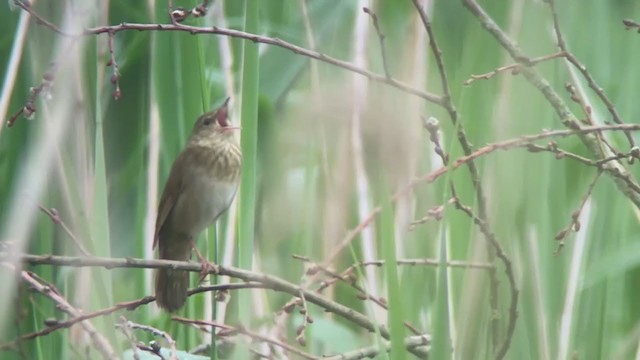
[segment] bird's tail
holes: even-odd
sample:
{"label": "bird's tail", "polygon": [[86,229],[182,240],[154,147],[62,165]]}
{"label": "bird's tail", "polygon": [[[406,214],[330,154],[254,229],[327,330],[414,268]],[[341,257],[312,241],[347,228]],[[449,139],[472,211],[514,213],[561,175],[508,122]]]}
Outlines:
{"label": "bird's tail", "polygon": [[[173,312],[181,308],[186,301],[189,282],[189,272],[184,270],[180,270],[165,268],[157,269],[155,288],[156,301],[159,307],[169,312]],[[180,239],[159,239],[159,251],[160,259],[183,261],[187,261],[190,257],[192,246],[190,242]]]}

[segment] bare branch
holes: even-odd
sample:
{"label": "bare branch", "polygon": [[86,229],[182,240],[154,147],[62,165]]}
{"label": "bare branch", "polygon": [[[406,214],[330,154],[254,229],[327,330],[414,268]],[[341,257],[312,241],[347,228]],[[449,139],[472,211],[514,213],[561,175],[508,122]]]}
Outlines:
{"label": "bare branch", "polygon": [[[385,326],[375,324],[366,316],[350,308],[305,289],[297,285],[274,276],[233,267],[229,266],[219,266],[210,270],[208,274],[213,274],[235,278],[248,282],[261,283],[265,288],[286,293],[295,297],[299,296],[302,290],[306,300],[319,306],[327,311],[336,314],[371,332],[378,332],[387,340],[390,336]],[[168,268],[200,273],[203,269],[199,263],[164,260],[150,260],[130,258],[82,257],[77,257],[46,255],[35,255],[0,252],[0,263],[19,258],[21,262],[33,265],[52,265],[78,267],[103,267],[107,269],[120,268]],[[153,301],[154,297],[145,297],[147,303]],[[6,348],[7,345],[0,345],[0,349]],[[113,312],[112,308],[103,310]],[[140,306],[135,303],[129,305]]]}
{"label": "bare branch", "polygon": [[85,256],[89,256],[90,254],[79,240],[73,233],[65,223],[60,216],[59,212],[54,208],[48,209],[38,203],[38,208],[49,217],[54,224],[60,225],[67,234],[81,254]]}
{"label": "bare branch", "polygon": [[567,236],[571,230],[578,232],[581,227],[579,220],[580,215],[588,199],[591,195],[599,178],[603,171],[599,170],[598,171],[591,182],[578,207],[571,215],[571,221],[566,227],[559,231],[555,238],[559,243],[554,255],[558,255],[560,251],[561,251],[565,244],[564,240]]}
{"label": "bare branch", "polygon": [[[515,75],[517,75],[519,68],[523,65],[519,63],[511,64],[496,68],[496,69],[490,72],[478,75],[473,75],[462,84],[468,86],[473,82],[481,79],[485,80],[489,79],[502,72],[511,71]],[[545,61],[565,56],[565,53],[561,51],[553,54],[542,56],[535,58],[530,59],[529,63],[532,66]]]}
{"label": "bare branch", "polygon": [[[326,356],[321,359],[325,360],[356,360],[376,358],[380,353],[381,349],[381,345],[377,345],[368,347],[347,352],[339,355]],[[428,351],[430,348],[430,341],[423,336],[412,336],[405,338],[404,344],[407,349],[411,349],[417,347],[427,347]],[[392,346],[388,343],[384,345],[385,351],[389,352]]]}
{"label": "bare branch", "polygon": [[175,340],[166,332],[147,325],[144,325],[132,322],[121,316],[121,323],[115,325],[118,327],[129,329],[146,331],[157,337],[161,337],[165,339],[169,344],[171,351],[171,360],[176,360],[178,359],[177,355],[176,344]]}
{"label": "bare branch", "polygon": [[[81,315],[81,311],[72,306],[58,291],[53,285],[46,282],[33,273],[26,271],[20,271],[20,276],[30,287],[53,301],[61,311],[73,316],[77,316]],[[88,333],[93,345],[106,360],[118,358],[112,346],[103,335],[98,332],[94,326],[87,321],[81,321],[80,326]],[[5,348],[3,344],[0,349]]]}
{"label": "bare branch", "polygon": [[117,62],[115,58],[114,41],[115,34],[112,32],[108,32],[109,42],[108,40],[109,47],[110,59],[106,66],[112,66],[112,76],[110,80],[113,85],[114,83],[115,87],[113,94],[113,99],[118,100],[121,96],[121,91],[119,83],[120,74],[119,71],[119,67]]}
{"label": "bare branch", "polygon": [[381,75],[359,67],[345,61],[337,59],[325,54],[298,46],[278,38],[263,36],[237,30],[215,27],[199,27],[177,23],[169,24],[152,24],[122,23],[118,25],[96,27],[85,29],[82,33],[76,34],[65,33],[56,26],[43,18],[20,0],[14,0],[19,7],[28,12],[41,24],[61,35],[73,37],[104,34],[114,34],[124,31],[174,31],[188,33],[193,35],[202,34],[212,34],[232,37],[275,46],[292,51],[293,53],[336,66],[343,69],[362,75],[373,81],[386,84],[438,105],[442,105],[442,98],[438,96],[413,87],[394,78],[390,78],[385,75]]}
{"label": "bare branch", "polygon": [[371,17],[379,42],[380,47],[380,51],[382,60],[384,72],[387,79],[391,79],[391,75],[389,69],[386,53],[385,44],[384,45],[385,36],[382,32],[379,25],[377,15],[371,9],[367,7],[363,7],[363,11]]}
{"label": "bare branch", "polygon": [[255,341],[256,340],[280,347],[305,359],[314,360],[320,360],[321,358],[300,350],[284,342],[264,336],[260,334],[247,329],[241,326],[236,327],[211,321],[190,319],[174,316],[173,315],[172,320],[187,324],[203,325],[222,329],[222,331],[218,333],[218,336],[224,336],[234,334],[242,334],[250,338]]}
{"label": "bare branch", "polygon": [[471,208],[462,204],[456,193],[454,186],[452,184],[451,189],[453,197],[452,199],[457,209],[462,211],[469,216],[478,227],[485,237],[491,244],[495,251],[495,255],[502,261],[505,267],[505,273],[509,282],[510,296],[509,316],[507,326],[507,332],[504,340],[496,353],[496,360],[502,360],[510,347],[513,336],[518,315],[517,309],[519,296],[519,291],[516,284],[514,271],[511,261],[506,254],[497,240],[495,236],[487,225],[486,221],[475,215]]}
{"label": "bare branch", "polygon": [[[587,70],[585,65],[581,64],[576,56],[567,49],[560,27],[557,12],[555,8],[555,0],[545,0],[549,5],[552,15],[554,27],[554,31],[556,36],[558,48],[564,53],[564,57],[582,74],[591,88],[605,105],[612,116],[614,121],[619,124],[623,124],[624,122],[621,118],[614,105],[605,93],[603,89],[597,84],[595,80]],[[631,147],[635,147],[635,141],[629,132],[625,132],[625,134]]]}
{"label": "bare branch", "polygon": [[[554,109],[564,125],[568,128],[573,130],[580,129],[580,123],[557,92],[546,79],[541,76],[535,69],[528,66],[530,60],[514,42],[495,22],[475,0],[463,0],[464,5],[480,22],[485,30],[489,32],[511,56],[514,60],[527,66],[522,67],[522,74],[534,87],[540,91]],[[614,181],[620,191],[640,209],[640,193],[637,191],[639,187],[632,175],[620,161],[610,161],[603,165],[604,170]],[[581,134],[580,139],[598,159],[609,156],[603,152],[598,136],[591,134]]]}

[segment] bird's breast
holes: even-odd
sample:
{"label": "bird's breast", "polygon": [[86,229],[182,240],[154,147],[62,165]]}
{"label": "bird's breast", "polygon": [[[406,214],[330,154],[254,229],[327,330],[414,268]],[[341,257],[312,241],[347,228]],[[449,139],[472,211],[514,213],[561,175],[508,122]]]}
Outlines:
{"label": "bird's breast", "polygon": [[240,175],[242,157],[236,145],[231,147],[211,149],[203,148],[188,152],[191,166],[184,170],[180,194],[176,200],[174,208],[171,212],[171,223],[173,229],[193,237],[197,236],[203,230],[214,223],[219,216],[229,207],[237,191]]}

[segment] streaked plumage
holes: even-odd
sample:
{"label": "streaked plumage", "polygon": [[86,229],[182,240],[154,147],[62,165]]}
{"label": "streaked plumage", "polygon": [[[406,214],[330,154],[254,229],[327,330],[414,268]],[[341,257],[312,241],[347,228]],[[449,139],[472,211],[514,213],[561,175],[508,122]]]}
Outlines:
{"label": "streaked plumage", "polygon": [[[159,259],[186,261],[191,257],[192,242],[207,227],[214,223],[217,219],[229,206],[237,190],[241,172],[242,156],[235,133],[237,128],[229,126],[227,108],[228,98],[222,107],[213,112],[203,114],[195,124],[187,144],[174,163],[164,189],[159,205],[155,229],[154,247],[159,246]],[[181,308],[186,300],[189,281],[188,272],[180,270],[158,269],[156,276],[156,300],[159,306],[167,311],[172,312]]]}

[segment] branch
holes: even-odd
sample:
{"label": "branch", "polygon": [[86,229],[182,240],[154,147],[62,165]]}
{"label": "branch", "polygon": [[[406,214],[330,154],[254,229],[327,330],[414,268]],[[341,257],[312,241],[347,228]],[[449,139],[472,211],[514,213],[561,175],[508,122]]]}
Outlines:
{"label": "branch", "polygon": [[[47,335],[57,330],[70,327],[80,322],[90,319],[111,314],[118,311],[123,310],[132,311],[136,309],[140,306],[148,304],[155,301],[155,296],[147,296],[137,300],[118,303],[110,307],[74,317],[65,321],[59,321],[39,331],[23,335],[13,342],[2,344],[0,346],[0,351],[5,349],[12,348],[20,342],[38,337]],[[247,283],[223,284],[217,285],[203,286],[189,290],[188,296],[208,291],[224,291],[251,288],[266,288],[261,284],[249,282]]]}
{"label": "branch", "polygon": [[377,15],[372,10],[367,7],[363,7],[363,11],[371,17],[379,42],[382,61],[383,63],[383,68],[386,78],[389,79],[391,78],[384,44],[385,36],[380,29]]}
{"label": "branch", "polygon": [[498,360],[503,359],[509,349],[514,333],[518,314],[517,310],[519,295],[519,291],[516,285],[515,276],[512,263],[491,231],[485,220],[474,214],[471,208],[462,204],[456,193],[455,188],[451,186],[453,201],[457,209],[462,211],[469,216],[478,227],[485,237],[491,244],[495,251],[496,256],[502,261],[505,267],[505,273],[509,282],[510,292],[510,299],[509,316],[507,326],[507,332],[504,340],[497,352],[495,358]]}
{"label": "branch", "polygon": [[119,71],[119,67],[115,57],[115,50],[114,41],[115,33],[111,32],[108,32],[108,38],[109,36],[108,43],[109,47],[110,59],[106,65],[112,67],[112,75],[110,79],[111,83],[115,85],[115,89],[113,93],[113,99],[118,100],[121,96],[121,91],[119,83],[120,74]]}
{"label": "branch", "polygon": [[249,330],[241,326],[236,327],[211,321],[189,319],[175,316],[173,316],[172,320],[187,324],[203,325],[223,329],[218,334],[218,336],[234,335],[237,333],[247,336],[253,340],[257,340],[263,342],[276,346],[295,354],[305,359],[314,360],[320,360],[321,358],[300,350],[284,342],[274,339],[269,338],[258,333]]}
{"label": "branch", "polygon": [[583,196],[581,201],[577,209],[572,213],[571,217],[571,221],[566,227],[559,231],[555,238],[559,243],[554,255],[558,255],[564,246],[565,242],[564,241],[567,236],[571,230],[578,232],[581,227],[579,220],[580,215],[587,201],[591,195],[599,178],[603,171],[599,170],[596,174],[594,178],[589,185],[587,191]]}
{"label": "branch", "polygon": [[[352,351],[338,355],[328,356],[323,357],[322,360],[357,360],[375,358],[381,353],[381,345],[376,345],[374,346],[368,347]],[[427,350],[429,350],[430,341],[423,336],[411,336],[406,338],[404,343],[406,348],[409,349],[427,346]],[[391,349],[391,345],[387,342],[384,346],[384,350],[388,353]]]}
{"label": "branch", "polygon": [[[558,48],[564,53],[564,57],[580,72],[587,81],[588,85],[596,94],[605,105],[612,116],[614,121],[619,124],[623,124],[624,123],[617,111],[614,105],[604,92],[604,90],[599,86],[583,64],[581,64],[575,55],[568,50],[561,32],[557,13],[554,0],[545,0],[549,5],[552,15],[554,27],[554,31],[556,36]],[[625,134],[631,147],[635,147],[635,141],[629,132],[625,132]]]}
{"label": "branch", "polygon": [[[431,183],[449,171],[453,170],[468,162],[498,150],[508,150],[513,148],[524,147],[529,148],[529,144],[543,139],[552,138],[562,138],[574,135],[581,135],[606,131],[640,131],[640,124],[617,124],[615,125],[607,125],[586,127],[570,130],[559,130],[547,131],[537,134],[523,136],[487,145],[466,156],[461,157],[455,160],[449,167],[445,166],[435,171],[420,177],[407,186],[405,190],[407,192],[420,183],[425,182]],[[614,172],[610,175],[625,182],[630,189],[640,194],[640,186],[630,179],[630,173],[616,173]],[[621,157],[617,156],[596,160],[590,160],[594,166],[604,166],[607,161],[612,161],[617,160]],[[636,147],[629,152],[629,156],[633,158],[640,159],[640,150]]]}
{"label": "branch", "polygon": [[[441,51],[437,44],[435,36],[432,29],[431,23],[425,11],[420,4],[418,0],[411,0],[419,14],[429,38],[429,43],[435,58],[444,94],[443,101],[443,105],[447,111],[451,121],[456,129],[456,135],[465,155],[471,155],[473,147],[467,138],[463,127],[459,120],[457,111],[452,101],[448,78],[445,69]],[[493,244],[500,244],[496,241],[494,233],[489,228],[487,217],[487,206],[479,172],[474,161],[468,161],[466,164],[470,174],[472,184],[475,190],[475,195],[478,208],[478,216],[486,225],[488,232],[484,233],[487,243],[487,252],[489,261],[494,262],[494,255],[490,248]],[[490,304],[492,313],[497,313],[498,309],[498,289],[499,281],[496,276],[494,271],[489,271],[490,285]],[[499,316],[494,316],[490,319],[491,323],[492,338],[495,346],[497,339],[499,320]],[[498,247],[495,248],[496,253],[502,250]],[[453,181],[450,184],[453,189]],[[506,259],[506,255],[504,258],[499,256],[502,259]],[[490,234],[492,238],[488,237]]]}
{"label": "branch", "polygon": [[97,35],[105,33],[114,35],[119,32],[126,31],[174,31],[188,33],[193,35],[202,34],[214,34],[247,40],[257,43],[267,44],[289,50],[296,54],[329,64],[364,76],[373,81],[386,84],[438,105],[444,105],[441,97],[411,86],[394,78],[372,72],[348,62],[334,58],[328,55],[290,43],[278,38],[263,36],[237,30],[215,27],[199,27],[177,23],[169,24],[160,24],[124,23],[116,25],[89,28],[77,34],[66,33],[34,11],[21,0],[14,0],[18,6],[32,15],[42,25],[63,36],[76,37],[91,35]]}
{"label": "branch", "polygon": [[[468,86],[473,82],[477,80],[487,80],[493,77],[499,73],[507,71],[512,70],[514,75],[517,74],[519,69],[523,65],[519,63],[515,63],[496,68],[490,72],[478,75],[471,75],[470,78],[464,81],[463,85]],[[530,65],[532,66],[537,64],[541,62],[565,56],[565,53],[561,51],[561,52],[530,59]]]}
{"label": "branch", "polygon": [[85,256],[89,256],[90,254],[61,218],[59,212],[54,208],[48,209],[38,203],[38,208],[49,217],[54,224],[60,225],[67,234],[81,254]]}
{"label": "branch", "polygon": [[[73,307],[58,291],[54,286],[45,282],[37,277],[37,275],[27,271],[20,271],[20,276],[31,288],[52,300],[60,310],[72,316],[79,316],[81,311]],[[82,321],[80,324],[84,330],[88,333],[93,345],[102,355],[106,359],[115,359],[117,356],[113,348],[104,336],[97,331],[93,325],[86,321]],[[3,344],[0,348],[4,348]]]}
{"label": "branch", "polygon": [[[375,324],[366,316],[343,305],[312,292],[308,291],[297,285],[273,276],[229,266],[220,266],[210,270],[209,274],[227,276],[249,282],[260,283],[266,288],[285,293],[299,298],[301,292],[304,294],[306,301],[316,304],[327,312],[332,312],[371,332],[379,332],[386,340],[391,336],[385,326]],[[132,258],[78,257],[47,255],[37,255],[0,252],[0,262],[14,261],[17,257],[21,262],[32,265],[52,265],[78,267],[103,267],[107,269],[122,268],[149,268],[154,269],[165,268],[200,273],[203,267],[198,263],[164,260],[148,260]],[[147,303],[153,301],[154,297],[145,297]],[[0,345],[0,349],[5,347]]]}
{"label": "branch", "polygon": [[[540,75],[536,70],[528,66],[522,66],[522,74],[531,84],[540,91],[554,109],[564,125],[570,129],[580,129],[580,124],[576,117],[570,110],[566,104],[545,78]],[[462,0],[465,6],[480,22],[485,30],[489,32],[511,56],[515,60],[525,65],[530,61],[519,48],[475,0]],[[638,186],[630,173],[620,161],[612,161],[603,165],[603,169],[614,181],[620,191],[634,203],[640,209],[640,194],[637,190]],[[580,139],[597,158],[608,157],[601,148],[599,138],[593,135],[581,134]]]}
{"label": "branch", "polygon": [[178,360],[177,356],[176,343],[174,339],[166,332],[147,325],[138,324],[128,320],[122,316],[121,323],[116,325],[117,328],[140,330],[148,332],[157,337],[161,337],[165,339],[169,344],[171,352],[170,359],[173,360]]}

